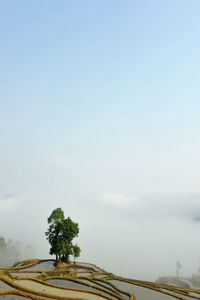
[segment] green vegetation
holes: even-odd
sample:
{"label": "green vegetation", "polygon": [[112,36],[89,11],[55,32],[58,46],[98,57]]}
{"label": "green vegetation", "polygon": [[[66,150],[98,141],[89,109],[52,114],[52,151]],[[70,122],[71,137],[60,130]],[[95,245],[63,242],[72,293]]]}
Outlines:
{"label": "green vegetation", "polygon": [[80,247],[76,244],[74,245],[72,250],[73,250],[74,262],[75,264],[75,259],[79,257],[81,252],[81,251]]}
{"label": "green vegetation", "polygon": [[70,255],[73,255],[75,261],[75,258],[80,256],[81,249],[80,248],[77,244],[73,245],[72,240],[79,235],[79,228],[78,223],[73,222],[69,217],[65,218],[63,210],[60,208],[56,208],[58,209],[53,210],[51,214],[48,219],[49,228],[48,229],[46,233],[45,233],[50,244],[50,252],[48,252],[52,255],[56,255],[56,262],[61,261],[65,262],[69,262],[69,259]]}
{"label": "green vegetation", "polygon": [[41,273],[41,274],[36,277],[41,280],[45,280],[48,279],[49,276],[44,272]]}
{"label": "green vegetation", "polygon": [[14,279],[14,276],[11,275],[9,271],[3,270],[1,270],[0,273],[0,278],[5,277],[5,276],[11,279]]}

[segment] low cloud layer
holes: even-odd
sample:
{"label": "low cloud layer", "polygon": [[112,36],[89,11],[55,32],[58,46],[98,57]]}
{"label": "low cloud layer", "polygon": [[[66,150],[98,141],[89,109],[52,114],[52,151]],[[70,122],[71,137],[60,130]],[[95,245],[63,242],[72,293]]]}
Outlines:
{"label": "low cloud layer", "polygon": [[115,210],[119,212],[127,217],[142,218],[163,218],[174,217],[181,218],[193,221],[200,221],[200,194],[189,194],[183,195],[179,194],[175,195],[165,194],[160,195],[156,194],[142,195],[135,195],[137,196],[118,194],[106,194],[101,197],[101,202],[106,205],[108,209]]}
{"label": "low cloud layer", "polygon": [[102,202],[108,205],[113,206],[117,208],[127,208],[129,207],[139,200],[138,197],[134,196],[125,195],[121,194],[104,194],[101,199]]}
{"label": "low cloud layer", "polygon": [[21,241],[14,241],[11,239],[6,240],[6,239],[0,236],[0,258],[1,266],[10,266],[14,264],[15,262],[20,261],[26,259],[34,258],[35,254],[35,251],[33,246],[29,245],[25,246]]}
{"label": "low cloud layer", "polygon": [[[18,196],[2,197],[1,204],[14,199],[10,208],[5,206],[0,220],[1,235],[23,241],[24,244],[34,244],[38,258],[49,258],[49,246],[45,234],[47,227],[47,219],[52,210],[61,206],[66,215],[71,217],[75,221],[79,223],[80,233],[77,242],[82,249],[80,260],[93,262],[114,273],[125,276],[149,280],[156,280],[159,276],[176,274],[176,261],[180,261],[183,267],[181,271],[183,275],[188,276],[198,271],[198,263],[200,243],[198,238],[200,227],[198,220],[200,209],[200,194],[194,194],[129,194],[117,193],[89,194],[82,196],[79,190],[75,193],[68,193],[64,198],[58,188],[54,194],[50,193],[45,195],[39,192],[25,194]],[[27,257],[25,256],[15,257],[11,255],[12,261]]]}
{"label": "low cloud layer", "polygon": [[17,197],[13,194],[9,193],[11,194],[6,194],[0,197],[0,213],[3,213],[8,212],[16,207],[17,201]]}

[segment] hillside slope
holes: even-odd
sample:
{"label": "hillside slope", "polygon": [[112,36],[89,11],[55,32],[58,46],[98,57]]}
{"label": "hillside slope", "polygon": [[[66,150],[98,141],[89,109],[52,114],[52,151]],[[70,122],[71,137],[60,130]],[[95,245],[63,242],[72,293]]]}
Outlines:
{"label": "hillside slope", "polygon": [[112,300],[146,300],[169,300],[180,299],[184,300],[195,299],[200,299],[200,290],[185,288],[159,283],[155,283],[133,279],[128,279],[109,273],[93,264],[80,262],[73,264],[59,264],[54,268],[55,260],[40,260],[36,259],[18,262],[10,268],[4,268],[0,269],[0,298],[8,300],[36,299],[67,299]]}

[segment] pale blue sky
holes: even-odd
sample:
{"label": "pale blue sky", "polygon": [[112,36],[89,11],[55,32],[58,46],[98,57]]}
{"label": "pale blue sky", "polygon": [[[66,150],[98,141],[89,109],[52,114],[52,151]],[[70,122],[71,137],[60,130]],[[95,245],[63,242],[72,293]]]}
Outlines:
{"label": "pale blue sky", "polygon": [[[55,1],[48,0],[28,1],[0,0],[0,134],[1,138],[0,157],[0,186],[1,212],[6,211],[6,217],[20,224],[13,237],[29,241],[29,236],[24,233],[24,219],[17,221],[16,212],[21,209],[22,216],[32,221],[29,230],[37,233],[40,244],[44,236],[46,218],[53,208],[61,206],[85,228],[82,238],[85,248],[83,255],[87,259],[89,238],[93,233],[89,228],[95,228],[94,223],[102,218],[98,215],[98,209],[107,210],[107,204],[126,206],[134,202],[135,197],[144,201],[141,195],[157,195],[170,194],[179,207],[181,194],[186,208],[194,192],[197,196],[193,203],[199,202],[200,152],[199,126],[200,96],[199,84],[200,80],[200,18],[200,0],[194,0],[127,0]],[[118,222],[118,214],[105,214],[105,224],[114,229]],[[9,230],[5,229],[2,234],[12,238],[12,226]],[[103,263],[97,250],[92,258]],[[123,224],[125,238],[131,227]],[[147,237],[149,225],[140,228]],[[137,275],[145,277],[145,272],[138,267]],[[145,209],[141,204],[142,209],[136,210],[139,217]],[[96,229],[103,237],[104,232],[96,224]],[[111,267],[115,265],[111,255],[107,258],[111,263]],[[6,221],[2,216],[0,223],[0,229]],[[141,233],[135,234],[139,244]],[[193,204],[190,211],[199,210]],[[31,227],[36,217],[38,225]],[[44,242],[43,255],[48,247]],[[165,201],[172,207],[173,200]],[[114,245],[110,239],[110,249]],[[149,196],[149,203],[154,200]]]}

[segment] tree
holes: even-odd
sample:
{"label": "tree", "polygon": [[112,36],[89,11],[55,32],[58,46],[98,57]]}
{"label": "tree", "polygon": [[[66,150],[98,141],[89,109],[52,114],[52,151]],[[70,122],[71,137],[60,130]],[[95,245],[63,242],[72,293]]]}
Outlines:
{"label": "tree", "polygon": [[6,250],[7,244],[4,238],[0,236],[0,252],[4,252]]}
{"label": "tree", "polygon": [[177,260],[176,267],[176,273],[178,279],[179,277],[179,271],[182,267],[181,263],[178,261]]}
{"label": "tree", "polygon": [[75,259],[79,257],[81,252],[81,249],[80,248],[76,243],[73,247],[73,251],[74,261],[75,264]]}
{"label": "tree", "polygon": [[[70,255],[74,255],[74,248],[78,247],[80,249],[77,245],[73,245],[72,240],[79,235],[79,228],[78,223],[73,222],[69,217],[65,218],[63,210],[60,208],[56,208],[58,209],[53,210],[51,214],[48,219],[49,228],[48,229],[46,233],[45,233],[50,244],[50,252],[48,252],[52,255],[55,254],[56,256],[56,261],[61,260],[65,262],[69,262],[69,259]],[[77,250],[75,250],[77,255]],[[79,250],[79,254],[80,256],[80,252]]]}

